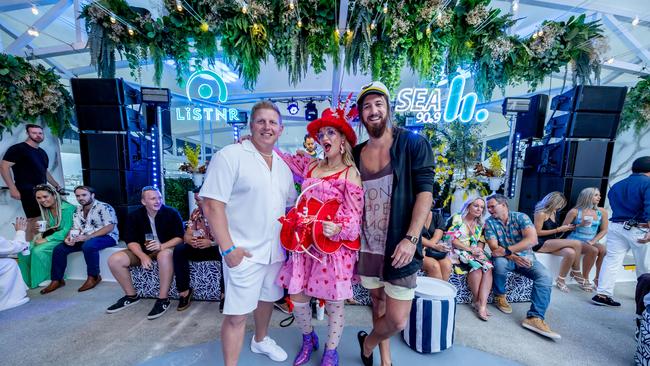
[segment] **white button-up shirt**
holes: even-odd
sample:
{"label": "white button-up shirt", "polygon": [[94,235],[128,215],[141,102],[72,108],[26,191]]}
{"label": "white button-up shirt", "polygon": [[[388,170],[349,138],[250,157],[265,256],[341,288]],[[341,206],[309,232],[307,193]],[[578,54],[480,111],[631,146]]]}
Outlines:
{"label": "white button-up shirt", "polygon": [[119,239],[119,234],[117,224],[117,219],[116,214],[112,206],[104,202],[95,199],[87,215],[84,216],[83,207],[78,205],[73,216],[73,228],[79,230],[82,235],[89,235],[112,223],[114,226],[112,231],[107,234],[108,235],[117,242]]}
{"label": "white button-up shirt", "polygon": [[284,261],[285,253],[280,244],[280,225],[278,218],[285,214],[286,207],[292,206],[297,196],[291,171],[284,161],[273,151],[272,169],[270,169],[262,156],[252,143],[247,140],[239,144],[229,145],[218,151],[209,165],[200,196],[225,203],[229,233],[235,245],[249,251],[252,256],[249,260],[257,263],[266,264]]}

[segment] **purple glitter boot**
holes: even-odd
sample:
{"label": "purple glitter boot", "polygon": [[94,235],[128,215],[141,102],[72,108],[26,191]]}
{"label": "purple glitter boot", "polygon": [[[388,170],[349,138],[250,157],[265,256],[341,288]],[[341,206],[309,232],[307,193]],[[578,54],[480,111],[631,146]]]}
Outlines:
{"label": "purple glitter boot", "polygon": [[338,366],[339,364],[339,359],[338,354],[336,349],[326,349],[323,355],[323,357],[321,361],[321,366]]}
{"label": "purple glitter boot", "polygon": [[297,366],[305,364],[309,362],[312,352],[319,348],[319,340],[314,330],[309,334],[303,334],[303,342],[301,348],[294,361],[293,365]]}

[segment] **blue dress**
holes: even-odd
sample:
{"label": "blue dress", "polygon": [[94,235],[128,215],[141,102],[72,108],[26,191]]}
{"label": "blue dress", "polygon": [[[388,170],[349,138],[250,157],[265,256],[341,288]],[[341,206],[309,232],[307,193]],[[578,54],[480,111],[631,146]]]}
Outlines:
{"label": "blue dress", "polygon": [[576,225],[576,229],[568,235],[567,239],[579,240],[585,242],[593,239],[596,235],[598,233],[602,218],[600,210],[596,209],[597,214],[597,218],[593,220],[591,226],[581,226],[583,219],[583,214],[582,209],[578,209],[578,213],[576,217],[572,223]]}

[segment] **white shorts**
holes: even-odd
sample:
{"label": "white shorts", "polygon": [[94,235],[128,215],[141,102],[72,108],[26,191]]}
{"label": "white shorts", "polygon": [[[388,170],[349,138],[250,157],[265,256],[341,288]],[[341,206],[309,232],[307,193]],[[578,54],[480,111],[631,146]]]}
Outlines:
{"label": "white shorts", "polygon": [[258,301],[270,302],[274,302],[282,298],[284,293],[283,288],[275,283],[277,277],[284,262],[279,262],[268,264],[263,264],[252,262],[245,256],[241,263],[230,269],[224,261],[223,266],[223,270],[225,290],[225,301],[223,310],[223,314],[230,315],[243,315],[253,312],[257,307]]}

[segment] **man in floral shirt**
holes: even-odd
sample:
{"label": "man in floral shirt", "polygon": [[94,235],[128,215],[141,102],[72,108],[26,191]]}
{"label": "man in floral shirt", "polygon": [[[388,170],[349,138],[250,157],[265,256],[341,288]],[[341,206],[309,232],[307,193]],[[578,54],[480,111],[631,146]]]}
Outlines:
{"label": "man in floral shirt", "polygon": [[95,199],[95,190],[88,186],[77,186],[74,191],[77,200],[80,205],[76,210],[73,217],[73,226],[64,242],[55,247],[53,251],[51,275],[52,283],[40,292],[44,295],[66,285],[63,279],[67,264],[67,255],[74,252],[83,251],[87,267],[87,281],[77,290],[81,292],[94,288],[101,280],[99,262],[99,250],[116,245],[118,238],[117,218],[114,209],[108,204]]}
{"label": "man in floral shirt", "polygon": [[531,247],[537,244],[538,239],[533,223],[527,215],[519,212],[509,211],[507,198],[499,194],[494,194],[486,198],[488,210],[491,216],[486,220],[484,235],[492,253],[495,303],[498,309],[507,314],[512,313],[512,309],[506,298],[506,281],[508,272],[516,272],[533,280],[531,306],[526,318],[522,323],[523,327],[552,339],[561,339],[560,335],[552,331],[543,318],[550,302],[552,281],[547,269],[535,259]]}

